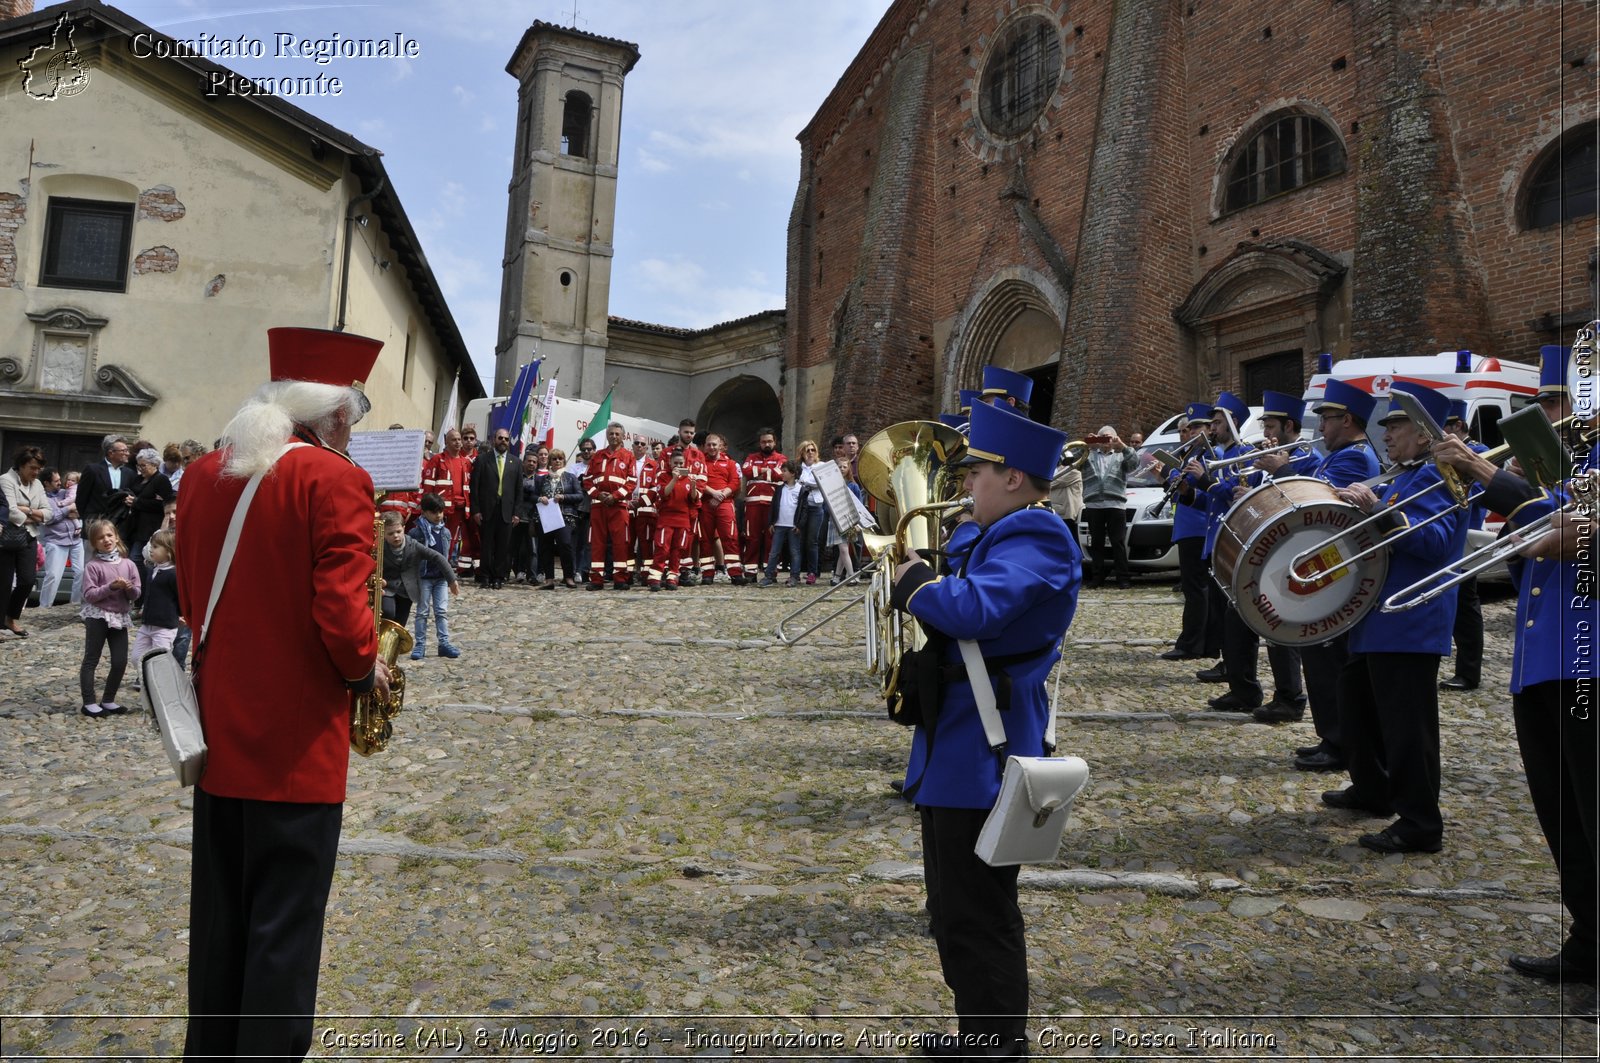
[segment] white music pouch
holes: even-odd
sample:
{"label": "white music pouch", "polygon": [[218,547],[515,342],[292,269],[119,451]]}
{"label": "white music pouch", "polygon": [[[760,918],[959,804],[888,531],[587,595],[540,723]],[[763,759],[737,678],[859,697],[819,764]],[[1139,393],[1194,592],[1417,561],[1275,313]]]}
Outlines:
{"label": "white music pouch", "polygon": [[1048,863],[1056,859],[1073,802],[1089,777],[1088,763],[1077,757],[1009,757],[1006,762],[999,798],[985,822],[975,845],[975,854],[986,863],[996,867],[1032,863]]}

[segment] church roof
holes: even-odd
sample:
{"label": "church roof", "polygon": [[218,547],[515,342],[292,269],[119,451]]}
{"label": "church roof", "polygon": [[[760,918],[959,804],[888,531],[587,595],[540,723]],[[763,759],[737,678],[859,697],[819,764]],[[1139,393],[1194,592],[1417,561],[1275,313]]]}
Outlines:
{"label": "church roof", "polygon": [[630,56],[622,72],[627,74],[639,60],[640,52],[637,44],[539,20],[535,20],[525,32],[512,53],[512,59],[508,61],[506,71],[516,76],[513,68],[517,57],[521,55],[534,36],[543,33],[565,36],[585,41],[605,44],[622,50]]}
{"label": "church roof", "polygon": [[770,317],[781,319],[786,316],[786,311],[782,309],[767,310],[699,329],[693,329],[649,323],[615,316],[608,316],[608,325],[667,336],[682,338],[695,338],[708,335],[732,327],[752,323],[760,319]]}

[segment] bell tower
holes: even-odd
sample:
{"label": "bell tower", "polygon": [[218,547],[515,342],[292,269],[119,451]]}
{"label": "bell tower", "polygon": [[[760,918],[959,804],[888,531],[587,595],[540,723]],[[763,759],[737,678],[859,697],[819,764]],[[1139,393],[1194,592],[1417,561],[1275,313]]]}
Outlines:
{"label": "bell tower", "polygon": [[518,81],[518,125],[509,195],[494,387],[494,394],[508,394],[518,366],[538,357],[545,359],[541,375],[546,380],[559,369],[564,394],[596,402],[606,393],[607,328],[624,78],[641,57],[637,45],[535,20],[523,36],[505,69]]}

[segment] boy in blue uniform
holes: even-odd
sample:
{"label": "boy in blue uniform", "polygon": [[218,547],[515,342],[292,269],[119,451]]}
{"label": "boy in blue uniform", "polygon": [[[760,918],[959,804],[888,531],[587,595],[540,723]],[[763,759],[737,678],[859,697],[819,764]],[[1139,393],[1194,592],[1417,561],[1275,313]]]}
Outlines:
{"label": "boy in blue uniform", "polygon": [[[1440,772],[1437,676],[1440,658],[1449,651],[1456,597],[1452,591],[1422,606],[1401,613],[1368,612],[1350,632],[1350,656],[1339,676],[1338,696],[1351,787],[1324,792],[1321,800],[1331,807],[1399,818],[1381,831],[1360,835],[1359,844],[1380,853],[1440,852],[1443,824],[1439,808]],[[1392,541],[1388,574],[1377,598],[1381,601],[1463,555],[1467,521],[1447,490],[1434,489],[1441,479],[1437,466],[1425,461],[1432,441],[1396,404],[1383,417],[1390,460],[1400,464],[1419,462],[1397,477],[1380,498],[1360,483],[1340,490],[1340,497],[1366,512],[1386,511],[1378,530]],[[1390,390],[1412,393],[1438,424],[1447,416],[1448,400],[1439,390],[1399,381]],[[1446,510],[1448,514],[1418,528],[1428,518]]]}
{"label": "boy in blue uniform", "polygon": [[[1208,567],[1223,518],[1232,504],[1232,488],[1236,481],[1237,464],[1212,471],[1201,461],[1191,460],[1185,468],[1195,485],[1194,496],[1180,495],[1181,499],[1204,510],[1206,517],[1206,531],[1201,555]],[[1234,458],[1247,453],[1250,449],[1238,440],[1238,433],[1249,416],[1249,406],[1233,393],[1225,391],[1219,394],[1213,409],[1211,437],[1214,457],[1218,459]],[[1207,583],[1208,617],[1217,617],[1219,648],[1225,652],[1227,614],[1232,608],[1222,587],[1213,578]],[[1225,659],[1211,668],[1195,673],[1200,682],[1225,682],[1229,679]]]}
{"label": "boy in blue uniform", "polygon": [[[1048,485],[1065,441],[1064,434],[997,406],[974,405],[966,484],[980,530],[976,540],[944,578],[916,555],[896,568],[892,602],[930,630],[946,635],[944,682],[933,717],[916,728],[903,793],[920,807],[928,913],[945,980],[954,994],[960,1037],[933,1035],[923,1045],[930,1054],[1014,1058],[1025,1054],[1028,995],[1025,930],[1017,896],[1017,867],[990,867],[974,855],[976,839],[998,796],[1006,755],[1042,756],[1049,705],[1044,683],[1059,655],[1058,646],[1073,616],[1081,578],[1080,552],[1047,502]],[[976,640],[997,686],[1007,744],[994,750],[987,741],[956,640]]]}
{"label": "boy in blue uniform", "polygon": [[[1325,455],[1310,474],[1338,489],[1378,476],[1380,466],[1367,439],[1366,428],[1376,406],[1373,396],[1341,380],[1329,379],[1323,397],[1313,410],[1319,417]],[[1301,646],[1300,653],[1308,701],[1319,743],[1295,750],[1294,768],[1306,771],[1342,771],[1346,766],[1338,700],[1338,677],[1349,657],[1349,632],[1343,632],[1325,644]]]}

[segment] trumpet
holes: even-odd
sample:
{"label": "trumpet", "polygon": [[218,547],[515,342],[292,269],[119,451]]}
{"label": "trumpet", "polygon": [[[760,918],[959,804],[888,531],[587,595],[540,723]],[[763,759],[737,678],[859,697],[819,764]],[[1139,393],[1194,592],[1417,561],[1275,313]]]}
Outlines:
{"label": "trumpet", "polygon": [[1246,453],[1223,459],[1204,461],[1206,471],[1252,462],[1265,455],[1296,450],[1311,452],[1311,445],[1300,441],[1268,446],[1257,446]]}
{"label": "trumpet", "polygon": [[[1157,450],[1157,456],[1165,466],[1170,464],[1175,471],[1181,472],[1185,465],[1199,453],[1209,450],[1210,440],[1207,432],[1200,431],[1183,443],[1172,453],[1163,457],[1164,452]],[[1146,508],[1144,515],[1146,519],[1153,519],[1176,497],[1182,476],[1173,478],[1167,485],[1161,498]]]}
{"label": "trumpet", "polygon": [[1572,486],[1573,499],[1566,504],[1441,568],[1387,598],[1381,605],[1381,610],[1386,613],[1407,611],[1432,601],[1459,585],[1513,557],[1551,528],[1558,515],[1577,512],[1592,517],[1595,513],[1597,489],[1595,478],[1591,475],[1574,482]]}

